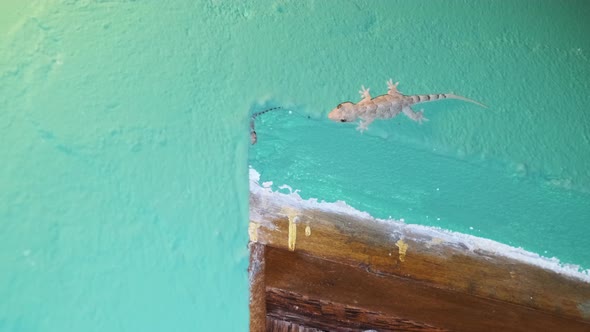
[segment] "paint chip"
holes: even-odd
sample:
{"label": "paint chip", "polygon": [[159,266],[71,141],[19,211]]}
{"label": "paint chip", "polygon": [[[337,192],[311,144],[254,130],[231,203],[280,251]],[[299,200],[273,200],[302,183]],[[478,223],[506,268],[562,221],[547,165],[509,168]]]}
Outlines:
{"label": "paint chip", "polygon": [[306,226],[305,230],[305,234],[308,238],[311,234],[311,229],[309,225],[307,226]]}
{"label": "paint chip", "polygon": [[401,239],[396,242],[396,245],[399,249],[399,260],[402,262],[406,261],[405,260],[406,252],[408,248],[408,244],[407,244]]}

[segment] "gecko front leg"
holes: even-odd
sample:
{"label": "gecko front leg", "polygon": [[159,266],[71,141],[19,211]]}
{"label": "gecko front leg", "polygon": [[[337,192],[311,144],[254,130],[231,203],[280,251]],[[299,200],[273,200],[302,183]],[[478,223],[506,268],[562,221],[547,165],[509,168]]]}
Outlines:
{"label": "gecko front leg", "polygon": [[391,95],[398,95],[402,94],[398,91],[397,87],[399,83],[400,82],[396,82],[394,85],[392,78],[387,81],[388,89],[388,94]]}
{"label": "gecko front leg", "polygon": [[362,99],[361,100],[359,103],[359,104],[368,102],[369,101],[372,99],[369,91],[370,89],[364,87],[364,86],[365,85],[361,86],[361,90],[359,90],[359,94],[360,94]]}
{"label": "gecko front leg", "polygon": [[402,112],[409,118],[421,124],[424,122],[428,121],[428,119],[424,117],[423,112],[425,111],[421,110],[415,113],[410,107],[402,107]]}
{"label": "gecko front leg", "polygon": [[374,121],[374,118],[368,117],[370,118],[362,117],[356,129],[362,133],[367,130],[369,125]]}

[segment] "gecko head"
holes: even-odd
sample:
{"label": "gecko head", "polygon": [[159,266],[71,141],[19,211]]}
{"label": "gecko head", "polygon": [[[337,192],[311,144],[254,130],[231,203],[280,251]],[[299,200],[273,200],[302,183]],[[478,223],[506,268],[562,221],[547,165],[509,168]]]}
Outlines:
{"label": "gecko head", "polygon": [[354,104],[350,102],[343,102],[335,108],[328,114],[328,118],[333,121],[338,122],[352,122],[356,120],[357,116],[354,111]]}

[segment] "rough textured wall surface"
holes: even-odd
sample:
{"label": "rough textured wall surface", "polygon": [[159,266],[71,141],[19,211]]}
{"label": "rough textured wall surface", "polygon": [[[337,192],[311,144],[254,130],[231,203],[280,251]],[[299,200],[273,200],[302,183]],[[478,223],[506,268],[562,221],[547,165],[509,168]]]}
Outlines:
{"label": "rough textured wall surface", "polygon": [[[495,2],[337,1],[242,1],[7,0],[0,4],[0,331],[142,331],[247,330],[247,167],[250,162],[266,179],[300,188],[302,196],[333,200],[342,199],[377,216],[394,217],[488,237],[590,268],[588,233],[590,176],[588,95],[588,6],[582,1],[564,6],[558,1]],[[490,105],[489,111],[454,102],[424,106],[431,121],[421,127],[402,119],[377,124],[362,136],[351,127],[327,122],[324,115],[341,100],[356,99],[360,83],[378,95],[389,76],[401,81],[400,89],[406,93],[454,91]],[[252,148],[248,163],[248,111],[268,105],[292,105],[296,114],[274,113],[258,120],[259,144]]]}
{"label": "rough textured wall surface", "polygon": [[232,11],[223,10],[217,5],[187,1],[30,1],[25,5],[2,5],[2,32],[0,61],[0,331],[204,331],[209,330],[238,331],[247,329],[247,139],[246,103],[232,96],[232,91],[241,87],[232,68],[236,55],[229,38],[236,28]]}

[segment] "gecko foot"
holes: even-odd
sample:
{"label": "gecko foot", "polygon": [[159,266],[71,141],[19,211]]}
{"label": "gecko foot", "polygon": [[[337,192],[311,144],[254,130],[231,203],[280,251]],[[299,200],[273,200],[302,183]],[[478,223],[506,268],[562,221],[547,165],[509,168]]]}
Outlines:
{"label": "gecko foot", "polygon": [[368,129],[368,127],[364,122],[360,122],[356,129],[356,130],[362,133]]}
{"label": "gecko foot", "polygon": [[429,121],[424,115],[424,110],[420,110],[420,111],[415,113],[415,122],[416,120],[419,124],[423,124],[421,123]]}
{"label": "gecko foot", "polygon": [[361,90],[359,90],[359,94],[361,95],[362,101],[370,100],[371,99],[370,92],[369,93],[370,89],[369,88],[365,88],[364,86],[365,85],[361,86]]}
{"label": "gecko foot", "polygon": [[424,110],[421,110],[417,112],[413,111],[410,107],[404,107],[403,109],[402,107],[402,112],[410,119],[419,123],[422,124],[422,122],[428,121],[428,119],[424,117]]}
{"label": "gecko foot", "polygon": [[388,94],[392,95],[393,94],[398,94],[400,93],[397,88],[399,82],[397,82],[394,84],[392,79],[390,79],[387,81],[388,89]]}
{"label": "gecko foot", "polygon": [[367,120],[361,120],[359,123],[359,124],[356,129],[362,133],[368,129],[368,126],[374,121],[371,119]]}

